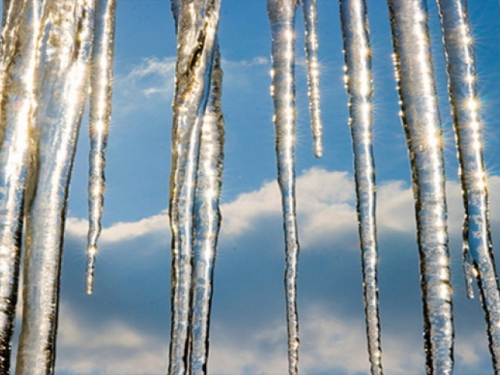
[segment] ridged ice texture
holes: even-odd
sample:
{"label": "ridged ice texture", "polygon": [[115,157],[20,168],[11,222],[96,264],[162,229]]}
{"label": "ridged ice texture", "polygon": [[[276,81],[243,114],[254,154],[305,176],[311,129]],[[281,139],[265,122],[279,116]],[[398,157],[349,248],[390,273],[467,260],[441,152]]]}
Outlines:
{"label": "ridged ice texture", "polygon": [[313,135],[313,148],[316,157],[321,157],[323,153],[323,146],[322,141],[323,133],[320,106],[320,87],[318,53],[317,17],[316,0],[302,0],[306,38],[305,49],[306,53],[308,85],[309,106],[311,121],[311,127]]}
{"label": "ridged ice texture", "polygon": [[285,238],[285,249],[286,253],[285,272],[286,308],[288,339],[288,362],[289,374],[298,374],[298,366],[299,336],[296,288],[299,247],[296,217],[295,182],[295,123],[296,119],[295,98],[294,53],[295,41],[294,19],[297,4],[295,0],[268,0],[268,15],[271,23],[272,39],[272,59],[273,63],[271,92],[274,103],[274,121],[276,136],[276,146],[278,170],[278,181],[282,196],[283,218]]}
{"label": "ridged ice texture", "polygon": [[378,301],[377,262],[378,258],[375,211],[376,190],[375,179],[375,169],[372,148],[372,94],[373,96],[371,65],[371,53],[366,5],[365,0],[340,0],[340,13],[344,45],[345,65],[345,82],[349,97],[350,124],[354,155],[354,164],[357,198],[358,225],[362,255],[363,282],[366,326],[369,356],[372,374],[382,374],[380,327]]}
{"label": "ridged ice texture", "polygon": [[201,128],[201,134],[198,167],[195,196],[195,210],[194,247],[190,335],[190,374],[198,375],[207,374],[209,328],[211,301],[213,286],[213,275],[218,236],[221,219],[219,207],[219,201],[222,179],[224,131],[223,127],[224,123],[221,108],[222,72],[220,65],[220,56],[217,44],[214,57],[209,97]]}
{"label": "ridged ice texture", "polygon": [[37,145],[36,153],[31,155],[30,174],[30,184],[33,188],[27,193],[27,226],[25,248],[23,290],[23,315],[16,367],[16,374],[51,374],[54,370],[59,290],[59,282],[64,225],[69,182],[79,126],[86,97],[94,15],[94,6],[92,0],[49,0],[44,3],[42,22],[46,33],[41,50],[40,86],[34,140]]}
{"label": "ridged ice texture", "polygon": [[412,168],[420,261],[422,295],[424,307],[424,341],[426,357],[426,371],[430,374],[451,374],[453,370],[453,339],[454,333],[452,317],[452,289],[450,281],[447,227],[447,212],[445,200],[445,180],[440,119],[435,89],[434,76],[427,21],[427,3],[423,0],[388,0],[391,19],[397,80],[402,106],[402,120],[406,134]]}
{"label": "ridged ice texture", "polygon": [[500,294],[493,253],[489,222],[487,186],[482,147],[480,108],[476,86],[476,76],[473,40],[468,19],[467,4],[465,0],[438,0],[446,55],[450,98],[454,121],[460,164],[460,172],[465,210],[465,216],[463,229],[464,247],[464,269],[466,273],[467,288],[469,297],[473,298],[472,280],[477,279],[486,316],[489,345],[495,371],[500,374]]}
{"label": "ridged ice texture", "polygon": [[105,182],[105,156],[111,112],[111,106],[113,71],[114,41],[115,19],[116,0],[96,0],[96,16],[91,69],[90,120],[89,124],[90,144],[89,195],[89,227],[87,251],[86,294],[92,294],[94,281],[95,261],[98,250],[97,243],[101,230],[101,221],[103,209]]}
{"label": "ridged ice texture", "polygon": [[3,137],[0,141],[0,303],[0,373],[8,375],[10,366],[11,344],[17,299],[19,276],[20,256],[22,237],[24,199],[30,150],[30,137],[33,125],[33,112],[36,104],[35,93],[38,37],[40,30],[40,2],[35,0],[9,2],[4,9],[5,18],[2,33],[0,73],[1,77],[0,92],[0,133]]}
{"label": "ridged ice texture", "polygon": [[209,95],[213,61],[220,6],[220,0],[188,0],[181,2],[174,0],[173,4],[174,16],[177,20],[177,52],[176,85],[173,107],[174,113],[172,136],[172,169],[170,183],[170,222],[172,233],[172,312],[169,374],[185,374],[188,370],[188,327],[190,315],[190,293],[192,280],[193,226],[193,214],[195,206],[195,188],[201,128]]}

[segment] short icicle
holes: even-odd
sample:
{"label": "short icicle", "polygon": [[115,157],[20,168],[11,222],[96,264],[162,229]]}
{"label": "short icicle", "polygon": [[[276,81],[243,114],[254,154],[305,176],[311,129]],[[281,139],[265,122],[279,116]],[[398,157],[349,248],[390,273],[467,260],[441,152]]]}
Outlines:
{"label": "short icicle", "polygon": [[187,356],[189,350],[188,339],[188,327],[190,318],[193,244],[193,215],[195,207],[195,188],[201,129],[209,94],[220,7],[220,0],[199,0],[183,1],[173,0],[172,6],[177,24],[183,26],[177,28],[177,51],[176,84],[173,106],[174,114],[172,136],[172,170],[170,180],[170,224],[172,233],[172,311],[169,374],[185,374],[189,372],[189,362]]}
{"label": "short icicle", "polygon": [[345,77],[346,86],[349,96],[350,125],[353,145],[360,243],[361,242],[364,295],[365,315],[369,357],[371,365],[371,374],[383,374],[381,358],[382,351],[381,346],[378,295],[377,268],[378,255],[376,231],[375,206],[376,195],[375,174],[372,146],[372,87],[371,56],[367,13],[365,0],[339,0],[344,47],[346,76]]}
{"label": "short icicle", "polygon": [[477,280],[486,317],[489,346],[495,372],[500,374],[500,294],[490,231],[488,204],[487,178],[484,165],[481,129],[482,123],[476,84],[476,75],[473,39],[468,19],[466,0],[438,0],[446,56],[450,99],[457,141],[465,214],[463,229],[464,247],[464,268],[466,276],[468,295],[473,298],[471,280]]}
{"label": "short icicle", "polygon": [[0,373],[8,374],[10,370],[11,343],[18,293],[20,259],[24,213],[24,205],[33,121],[33,114],[36,104],[35,94],[37,57],[40,29],[40,0],[27,0],[9,2],[7,9],[4,9],[6,17],[2,34],[2,49],[0,97],[0,126],[3,139],[0,142],[0,299]]}
{"label": "short icicle", "polygon": [[286,253],[285,274],[286,307],[288,338],[288,367],[290,375],[298,373],[299,334],[297,305],[297,274],[299,247],[296,217],[295,180],[294,160],[295,156],[295,122],[296,118],[295,99],[295,80],[294,73],[295,63],[294,59],[295,35],[295,12],[298,3],[294,0],[268,0],[268,14],[270,21],[272,33],[272,58],[273,62],[272,79],[272,95],[274,103],[274,121],[276,136],[276,146],[278,170],[278,181],[282,196],[283,217]]}
{"label": "short icicle", "polygon": [[213,276],[218,236],[221,220],[219,201],[222,179],[224,132],[223,128],[224,124],[221,108],[222,70],[220,66],[220,52],[216,44],[211,81],[210,94],[202,124],[197,178],[196,179],[195,213],[193,273],[192,284],[192,302],[190,328],[190,374],[197,375],[203,375],[207,373],[209,327],[211,303],[213,288]]}
{"label": "short icicle", "polygon": [[323,153],[323,146],[322,141],[323,133],[320,106],[320,89],[318,53],[317,17],[316,0],[302,0],[306,39],[305,47],[307,67],[309,105],[311,121],[311,127],[313,135],[313,148],[316,157],[321,157]]}
{"label": "short icicle", "polygon": [[422,295],[424,307],[424,342],[426,357],[426,370],[428,374],[451,374],[453,370],[453,342],[454,332],[452,314],[452,289],[450,279],[447,226],[447,212],[445,196],[445,179],[440,118],[435,88],[433,67],[427,20],[427,4],[425,0],[388,0],[391,20],[397,81],[402,105],[402,120],[406,134],[412,168],[420,261]]}
{"label": "short icicle", "polygon": [[27,212],[26,249],[24,260],[23,299],[23,315],[16,366],[16,374],[50,374],[54,373],[60,273],[64,226],[69,182],[79,126],[88,89],[88,78],[94,18],[94,2],[90,0],[49,0],[44,3],[42,22],[48,34],[40,48],[42,66],[41,71],[35,131],[36,152],[30,165],[33,188],[27,192],[26,207]]}
{"label": "short icicle", "polygon": [[87,294],[92,294],[94,281],[95,261],[98,250],[97,243],[101,230],[101,221],[103,209],[105,182],[105,156],[111,112],[112,83],[113,79],[114,36],[116,0],[96,0],[96,18],[91,69],[90,121],[89,123],[90,147],[89,192],[89,227],[87,251],[86,290]]}

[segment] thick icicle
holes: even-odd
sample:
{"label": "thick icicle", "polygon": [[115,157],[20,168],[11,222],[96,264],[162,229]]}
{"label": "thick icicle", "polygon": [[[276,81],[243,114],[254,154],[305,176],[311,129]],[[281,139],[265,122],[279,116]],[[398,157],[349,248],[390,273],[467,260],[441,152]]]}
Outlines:
{"label": "thick icicle", "polygon": [[288,338],[288,365],[290,374],[298,374],[299,335],[296,293],[297,272],[299,249],[298,235],[296,219],[295,180],[294,160],[295,156],[295,120],[296,116],[295,101],[294,53],[295,39],[295,12],[298,3],[294,0],[268,0],[268,13],[271,25],[272,35],[272,57],[273,63],[271,91],[274,103],[274,120],[276,136],[276,146],[278,170],[278,182],[281,189],[286,252],[285,275],[286,307]]}
{"label": "thick icicle", "polygon": [[365,0],[340,0],[340,11],[344,45],[345,63],[345,77],[346,87],[349,95],[350,125],[353,144],[359,233],[361,245],[365,312],[369,356],[372,374],[382,374],[380,328],[378,301],[377,263],[378,257],[375,212],[376,187],[375,182],[375,171],[372,148],[372,87],[371,56],[367,13]]}
{"label": "thick icicle", "polygon": [[475,277],[478,281],[486,317],[490,351],[492,356],[495,372],[500,374],[500,293],[495,265],[489,224],[487,183],[482,150],[480,107],[476,87],[476,76],[473,40],[470,29],[467,12],[467,2],[463,0],[438,0],[446,55],[450,98],[454,121],[460,164],[460,172],[465,210],[465,216],[463,229],[464,245],[464,268],[468,285],[469,296],[473,296],[470,281]]}
{"label": "thick icicle", "polygon": [[314,152],[317,157],[321,157],[323,153],[322,136],[323,131],[322,127],[320,105],[319,63],[318,60],[318,46],[317,23],[317,15],[316,0],[302,0],[304,20],[305,24],[306,40],[305,46],[306,54],[308,78],[308,91],[311,122],[311,127],[313,135]]}
{"label": "thick icicle", "polygon": [[2,48],[0,102],[0,125],[3,135],[0,150],[0,312],[0,373],[5,374],[9,373],[10,365],[11,341],[17,300],[20,262],[20,253],[24,215],[23,211],[33,122],[33,114],[36,104],[35,94],[38,40],[40,29],[40,0],[35,0],[9,2],[9,7],[5,10],[6,18],[2,35]]}
{"label": "thick icicle", "polygon": [[88,89],[88,70],[91,48],[94,13],[93,0],[50,0],[45,2],[44,12],[42,18],[48,34],[41,48],[42,68],[40,72],[41,83],[36,119],[35,137],[38,153],[33,155],[32,169],[33,182],[36,186],[27,198],[27,214],[26,253],[24,259],[23,316],[16,367],[16,374],[38,374],[53,373],[54,369],[62,243],[69,182],[79,126]]}
{"label": "thick icicle", "polygon": [[195,187],[201,127],[209,94],[210,82],[220,7],[220,0],[194,0],[181,2],[174,0],[173,4],[174,16],[178,21],[177,36],[178,40],[175,95],[173,106],[174,114],[172,136],[172,169],[170,183],[170,222],[172,233],[172,313],[169,374],[184,374],[188,369],[187,355],[188,349],[188,328],[192,271],[191,261],[193,249],[193,218]]}
{"label": "thick icicle", "polygon": [[89,129],[91,147],[90,152],[89,191],[89,226],[87,254],[86,288],[87,294],[92,294],[95,268],[95,260],[98,250],[97,243],[101,230],[101,222],[104,199],[105,179],[105,155],[111,111],[111,105],[113,70],[114,42],[115,16],[116,0],[96,0],[96,19],[91,68],[90,122]]}
{"label": "thick icicle", "polygon": [[194,247],[192,291],[192,302],[190,328],[190,342],[191,346],[190,355],[190,374],[202,375],[207,373],[208,346],[209,326],[213,279],[214,264],[221,219],[219,207],[219,199],[221,186],[224,133],[221,107],[222,71],[220,67],[220,53],[216,44],[211,81],[210,94],[202,124],[197,179],[196,179]]}
{"label": "thick icicle", "polygon": [[424,308],[424,337],[426,357],[426,369],[428,374],[451,374],[453,370],[453,346],[452,289],[450,281],[447,227],[447,213],[445,197],[445,181],[440,118],[434,82],[434,76],[427,21],[427,5],[425,0],[388,0],[390,12],[395,56],[396,73],[402,106],[402,119],[407,139],[412,168],[420,259],[421,283]]}

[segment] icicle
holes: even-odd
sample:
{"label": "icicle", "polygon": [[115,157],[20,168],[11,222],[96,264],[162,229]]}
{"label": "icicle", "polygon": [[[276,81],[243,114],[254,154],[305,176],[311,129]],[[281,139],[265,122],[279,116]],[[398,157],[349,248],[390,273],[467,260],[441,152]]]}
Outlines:
{"label": "icicle", "polygon": [[319,65],[317,53],[318,49],[317,22],[316,0],[302,0],[304,18],[306,35],[306,41],[305,46],[307,63],[308,79],[308,91],[312,133],[313,133],[314,152],[316,157],[321,157],[323,153],[322,136],[322,127],[320,107]]}
{"label": "icicle", "polygon": [[[183,374],[189,370],[186,355],[188,348],[188,325],[190,306],[190,294],[192,273],[191,260],[193,249],[193,218],[195,181],[196,177],[201,125],[207,103],[209,90],[220,5],[220,0],[198,0],[181,2],[174,0],[173,4],[174,16],[182,26],[177,29],[178,51],[176,73],[177,80],[173,106],[174,114],[172,137],[172,171],[170,183],[170,223],[172,231],[172,315],[169,374]],[[176,9],[180,12],[177,16]]]}
{"label": "icicle", "polygon": [[273,61],[272,80],[272,93],[275,111],[274,120],[276,135],[276,146],[278,169],[278,180],[282,196],[283,215],[286,249],[285,281],[288,337],[288,358],[289,374],[298,374],[298,360],[299,338],[296,294],[297,268],[299,249],[296,218],[294,155],[295,135],[295,100],[294,55],[295,36],[294,21],[297,4],[295,0],[268,0],[268,13],[271,25],[272,35],[272,57]]}
{"label": "icicle", "polygon": [[424,333],[427,373],[438,374],[451,374],[453,369],[453,333],[452,310],[452,290],[450,280],[447,227],[447,216],[445,198],[445,182],[439,111],[435,92],[434,77],[427,22],[427,5],[425,0],[388,0],[390,12],[395,55],[396,73],[402,105],[402,119],[406,133],[412,169],[420,256],[421,282],[424,307]]}
{"label": "icicle", "polygon": [[377,261],[378,257],[375,215],[375,172],[372,148],[372,83],[369,33],[366,6],[365,0],[340,0],[340,11],[343,36],[346,71],[345,81],[349,96],[350,125],[353,144],[355,177],[356,183],[359,230],[361,244],[364,292],[365,314],[369,355],[372,374],[382,374],[380,328],[378,302]]}
{"label": "icicle", "polygon": [[220,67],[220,56],[217,43],[216,46],[211,81],[210,94],[202,124],[195,200],[195,227],[192,292],[193,297],[192,304],[191,331],[190,374],[207,374],[208,345],[208,336],[215,255],[220,224],[219,198],[221,186],[224,133],[221,106],[222,71]]}
{"label": "icicle", "polygon": [[472,294],[471,280],[477,278],[486,316],[490,351],[492,355],[495,372],[500,373],[500,294],[493,253],[488,215],[488,195],[482,148],[480,108],[476,86],[476,77],[473,40],[470,29],[467,12],[467,4],[465,0],[438,0],[446,54],[450,99],[453,113],[460,165],[460,174],[462,183],[464,204],[466,210],[463,231],[464,242],[464,267],[468,284],[468,295]]}
{"label": "icicle", "polygon": [[26,252],[24,259],[23,316],[18,352],[16,374],[54,373],[55,339],[57,323],[60,266],[62,250],[62,242],[69,181],[79,125],[87,92],[88,76],[88,67],[90,58],[94,13],[93,0],[50,0],[45,2],[42,22],[47,25],[48,35],[41,47],[42,68],[40,73],[41,85],[37,90],[40,94],[36,116],[35,138],[38,153],[30,156],[34,159],[32,174],[36,187],[27,198],[27,213]]}
{"label": "icicle", "polygon": [[6,16],[2,33],[2,48],[0,99],[0,125],[2,137],[0,152],[0,222],[0,373],[9,374],[10,364],[11,342],[17,300],[22,230],[24,216],[23,211],[30,147],[30,140],[33,123],[33,114],[36,104],[35,95],[38,37],[40,29],[40,6],[38,0],[12,1],[4,12]]}
{"label": "icicle", "polygon": [[92,295],[96,255],[98,251],[97,243],[101,230],[101,221],[104,198],[105,180],[105,155],[111,111],[111,105],[113,69],[115,15],[116,0],[96,0],[96,20],[91,73],[90,120],[90,139],[91,143],[89,181],[89,226],[87,254],[86,292]]}

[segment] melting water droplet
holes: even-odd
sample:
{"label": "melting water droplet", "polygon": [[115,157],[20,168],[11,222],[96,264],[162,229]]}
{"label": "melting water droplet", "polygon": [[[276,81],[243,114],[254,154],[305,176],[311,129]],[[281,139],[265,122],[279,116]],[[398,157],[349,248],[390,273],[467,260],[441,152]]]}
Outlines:
{"label": "melting water droplet", "polygon": [[298,374],[298,360],[299,336],[296,289],[299,248],[296,218],[294,155],[295,151],[295,79],[294,75],[295,59],[295,28],[294,28],[296,5],[295,0],[268,0],[268,13],[271,25],[272,37],[272,47],[273,73],[272,89],[274,105],[274,120],[276,136],[276,146],[278,169],[278,181],[282,196],[283,218],[285,237],[286,258],[285,271],[286,307],[288,339],[288,358],[289,374]]}
{"label": "melting water droplet", "polygon": [[465,214],[463,229],[464,247],[464,266],[468,296],[473,296],[472,280],[477,279],[486,316],[490,351],[492,356],[495,372],[500,372],[500,294],[493,253],[489,221],[486,175],[482,150],[480,109],[476,86],[476,76],[473,39],[468,20],[466,0],[442,1],[438,0],[446,56],[450,98],[458,148]]}
{"label": "melting water droplet", "polygon": [[376,190],[375,181],[375,170],[372,147],[372,81],[369,34],[365,0],[340,0],[340,11],[344,45],[346,69],[346,84],[349,96],[350,123],[354,155],[354,163],[357,197],[359,232],[361,244],[366,328],[367,332],[368,348],[372,374],[382,374],[380,326],[378,303],[377,262],[378,256],[376,232],[375,209]]}
{"label": "melting water droplet", "polygon": [[402,119],[406,134],[412,168],[420,259],[422,293],[424,306],[424,339],[427,373],[451,374],[453,370],[453,333],[452,310],[452,290],[450,280],[447,227],[447,213],[445,197],[444,163],[441,142],[440,119],[434,82],[434,77],[427,22],[427,5],[425,0],[388,0],[393,38],[396,68],[400,96],[402,103]]}
{"label": "melting water droplet", "polygon": [[88,295],[93,293],[93,287],[96,255],[98,251],[97,243],[101,230],[101,221],[103,209],[105,182],[105,156],[111,111],[111,104],[113,69],[115,16],[116,0],[96,0],[96,16],[91,69],[90,121],[89,125],[90,145],[89,196],[89,227],[87,253],[86,290]]}
{"label": "melting water droplet", "polygon": [[318,57],[317,13],[316,0],[302,0],[306,37],[305,48],[306,52],[308,84],[309,88],[308,91],[311,122],[311,127],[313,135],[313,146],[316,157],[321,157],[323,153],[322,139],[323,135],[320,105],[320,86],[319,81],[320,73]]}

